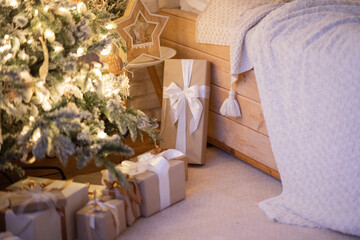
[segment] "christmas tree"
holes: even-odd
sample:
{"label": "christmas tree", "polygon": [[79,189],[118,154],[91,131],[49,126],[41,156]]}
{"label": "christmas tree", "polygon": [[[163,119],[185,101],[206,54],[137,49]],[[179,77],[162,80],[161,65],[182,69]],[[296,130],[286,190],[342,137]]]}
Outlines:
{"label": "christmas tree", "polygon": [[104,64],[112,46],[118,46],[120,50],[124,50],[116,30],[116,26],[111,20],[115,15],[108,12],[108,6],[99,9],[93,2],[89,5],[90,11],[83,2],[76,3],[60,0],[55,1],[41,0],[0,0],[0,146],[0,170],[5,172],[14,171],[22,175],[22,169],[14,163],[18,160],[29,163],[42,159],[49,155],[56,155],[63,165],[66,165],[70,156],[76,157],[78,168],[82,168],[90,161],[94,160],[97,166],[105,165],[124,185],[126,182],[123,176],[106,157],[110,152],[128,156],[133,155],[133,150],[122,142],[128,135],[134,142],[138,136],[148,135],[155,143],[158,137],[156,132],[157,124],[155,120],[149,118],[140,110],[124,107],[124,99],[129,96],[129,78],[124,74],[110,73],[108,64]]}

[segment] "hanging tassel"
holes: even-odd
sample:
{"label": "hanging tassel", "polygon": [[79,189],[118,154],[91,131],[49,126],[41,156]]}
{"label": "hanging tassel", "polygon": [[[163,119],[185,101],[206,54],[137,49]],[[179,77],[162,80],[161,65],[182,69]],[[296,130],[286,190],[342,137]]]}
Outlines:
{"label": "hanging tassel", "polygon": [[238,75],[236,74],[231,74],[231,81],[230,88],[229,97],[225,100],[220,109],[220,113],[224,116],[231,117],[241,117],[241,113],[239,104],[235,98],[235,92],[232,88],[233,83],[235,83],[238,79]]}
{"label": "hanging tassel", "polygon": [[220,113],[224,116],[231,117],[241,117],[241,113],[239,104],[235,98],[235,92],[231,89],[230,88],[229,96],[224,102],[221,107],[220,109]]}

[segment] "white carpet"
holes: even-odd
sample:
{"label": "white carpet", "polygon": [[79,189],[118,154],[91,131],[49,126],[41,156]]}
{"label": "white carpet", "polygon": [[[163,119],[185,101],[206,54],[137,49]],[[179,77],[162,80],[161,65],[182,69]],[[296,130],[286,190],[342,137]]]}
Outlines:
{"label": "white carpet", "polygon": [[[189,166],[189,179],[186,184],[186,199],[148,218],[141,218],[132,226],[128,228],[118,239],[123,240],[200,240],[204,239],[209,240],[295,240],[341,240],[360,239],[356,237],[328,230],[301,227],[277,223],[269,220],[262,210],[258,207],[258,203],[269,198],[280,194],[282,190],[280,181],[214,147],[207,148],[207,163],[203,166]],[[80,182],[89,182],[93,184],[100,184],[101,177],[100,173],[76,176],[74,180]]]}
{"label": "white carpet", "polygon": [[119,239],[124,240],[159,240],[194,239],[221,240],[234,239],[257,240],[261,239],[272,240],[277,239],[298,240],[309,239],[314,240],[321,239],[325,240],[354,239],[360,239],[355,237],[328,230],[315,229],[281,224],[270,221],[258,206],[258,202],[277,195],[282,192],[281,182],[216,148],[208,148],[206,166],[189,167],[189,179],[186,186],[187,199],[172,206],[148,218],[141,218],[121,235]]}

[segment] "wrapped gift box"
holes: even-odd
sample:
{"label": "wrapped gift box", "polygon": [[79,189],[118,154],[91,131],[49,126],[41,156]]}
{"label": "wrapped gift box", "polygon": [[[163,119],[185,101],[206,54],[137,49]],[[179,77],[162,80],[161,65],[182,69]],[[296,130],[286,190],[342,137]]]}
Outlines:
{"label": "wrapped gift box", "polygon": [[[43,232],[48,232],[47,224],[41,224],[48,221],[46,214],[50,214],[52,212],[51,217],[53,214],[57,218],[60,214],[54,214],[53,208],[48,210],[33,213],[14,215],[10,218],[6,218],[6,229],[16,235],[22,238],[27,239],[53,239],[51,238],[42,238]],[[68,186],[60,191],[66,199],[66,205],[63,209],[65,216],[65,224],[61,225],[60,223],[51,227],[55,226],[58,228],[62,225],[66,230],[66,235],[67,239],[76,239],[76,212],[84,206],[88,201],[88,187],[84,184],[71,182]],[[19,227],[18,226],[17,222],[22,221],[21,220],[25,215],[29,217],[33,222],[31,226],[33,226],[30,235],[20,235],[10,229]],[[67,181],[56,180],[48,185],[45,189],[61,189]],[[8,190],[15,191],[20,189],[26,187],[26,183],[23,181],[19,181],[11,185],[7,188]],[[40,183],[45,183],[49,179],[41,178],[32,178],[35,182]],[[60,221],[60,218],[57,220]]]}
{"label": "wrapped gift box", "polygon": [[155,155],[148,152],[129,160],[131,161],[124,161],[118,166],[121,171],[132,176],[138,184],[142,198],[141,205],[141,216],[148,217],[177,202],[185,199],[185,165],[183,160],[175,160],[179,157],[182,158],[183,154],[177,150],[171,149]]}
{"label": "wrapped gift box", "polygon": [[160,143],[161,148],[170,149],[174,148],[182,152],[188,157],[189,163],[196,164],[204,164],[206,147],[208,118],[210,83],[211,66],[209,62],[205,60],[192,60],[170,59],[165,61],[164,70],[164,86],[161,125],[161,135],[164,141]]}
{"label": "wrapped gift box", "polygon": [[56,240],[62,240],[61,216],[53,209],[49,209],[42,211],[35,212],[23,214],[15,214],[9,207],[9,203],[8,199],[10,194],[6,192],[0,192],[0,208],[2,209],[0,212],[0,231],[8,231],[17,236],[23,239],[32,240],[45,240],[49,239]]}
{"label": "wrapped gift box", "polygon": [[[134,224],[137,219],[141,216],[140,207],[141,198],[139,189],[136,182],[130,181],[130,188],[127,190],[115,181],[107,182],[105,183],[103,179],[103,184],[108,186],[100,186],[95,189],[102,189],[102,195],[107,195],[112,197],[116,199],[122,199],[125,203],[125,212],[127,225],[130,226]],[[106,181],[109,180],[108,174],[108,170],[102,171],[103,176],[107,174]]]}
{"label": "wrapped gift box", "polygon": [[123,232],[126,228],[125,205],[123,200],[114,199],[105,202],[105,203],[100,202],[98,203],[102,210],[100,211],[94,211],[94,207],[92,204],[88,204],[77,212],[77,224],[78,240],[86,240],[90,239],[95,240],[113,240]]}

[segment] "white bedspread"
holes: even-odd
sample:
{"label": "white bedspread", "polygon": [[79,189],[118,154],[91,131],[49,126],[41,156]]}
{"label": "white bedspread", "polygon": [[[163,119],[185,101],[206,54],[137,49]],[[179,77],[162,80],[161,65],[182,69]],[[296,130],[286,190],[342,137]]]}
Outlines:
{"label": "white bedspread", "polygon": [[[279,196],[263,201],[259,205],[271,219],[283,223],[331,229],[341,232],[360,236],[360,2],[325,0],[297,0],[271,11],[252,31],[249,41],[245,41],[248,49],[247,53],[254,67],[266,123],[273,151],[282,180],[283,192]],[[238,73],[241,63],[241,56],[239,61],[234,61],[232,67],[233,73]],[[240,31],[247,31],[245,26],[239,26],[239,30],[236,34],[241,35]],[[259,17],[263,12],[249,13]],[[245,44],[237,44],[240,49]]]}
{"label": "white bedspread", "polygon": [[274,0],[210,0],[210,1],[205,9],[199,16],[197,19],[196,36],[197,42],[210,44],[230,46],[231,27],[236,20],[247,10],[269,3]]}

